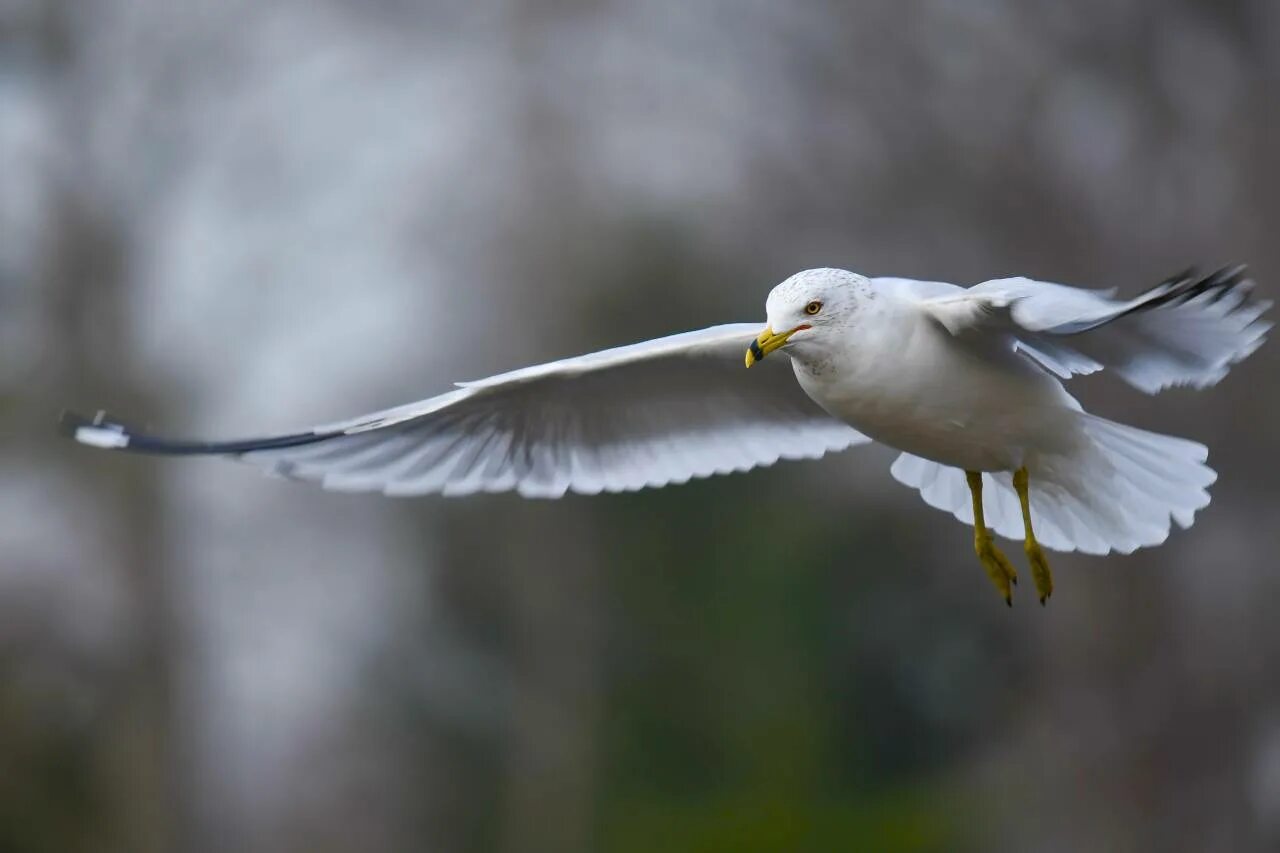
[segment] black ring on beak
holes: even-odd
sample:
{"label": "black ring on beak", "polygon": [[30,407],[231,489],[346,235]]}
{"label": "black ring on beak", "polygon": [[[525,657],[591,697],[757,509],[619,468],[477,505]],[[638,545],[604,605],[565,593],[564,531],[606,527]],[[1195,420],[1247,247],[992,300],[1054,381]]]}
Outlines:
{"label": "black ring on beak", "polygon": [[752,340],[749,346],[749,350],[753,355],[756,361],[764,360],[765,355],[760,346],[758,340]]}

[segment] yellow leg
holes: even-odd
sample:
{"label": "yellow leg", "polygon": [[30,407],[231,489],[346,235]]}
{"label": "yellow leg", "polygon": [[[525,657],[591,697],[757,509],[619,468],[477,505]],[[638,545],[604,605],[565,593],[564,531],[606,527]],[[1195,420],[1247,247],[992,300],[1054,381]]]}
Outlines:
{"label": "yellow leg", "polygon": [[1025,534],[1024,549],[1031,567],[1032,574],[1039,596],[1040,604],[1044,605],[1053,591],[1053,577],[1043,550],[1036,540],[1032,525],[1029,503],[1029,494],[1028,489],[1029,481],[1027,469],[1023,466],[1014,473],[1013,482],[1019,498],[1024,522]]}
{"label": "yellow leg", "polygon": [[996,546],[990,533],[985,524],[982,496],[982,481],[980,472],[967,471],[966,476],[973,500],[975,552],[992,582],[1003,596],[1008,606],[1012,607],[1012,586],[1017,584],[1016,572],[1007,558]]}

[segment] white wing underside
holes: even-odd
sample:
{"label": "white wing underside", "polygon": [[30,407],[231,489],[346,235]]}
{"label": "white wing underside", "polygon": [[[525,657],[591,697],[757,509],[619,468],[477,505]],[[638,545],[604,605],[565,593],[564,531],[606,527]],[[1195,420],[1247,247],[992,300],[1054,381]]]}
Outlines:
{"label": "white wing underside", "polygon": [[1061,378],[1108,369],[1145,393],[1156,393],[1171,386],[1188,385],[1200,388],[1215,384],[1237,363],[1258,348],[1271,324],[1259,319],[1271,303],[1252,298],[1253,282],[1245,278],[1241,267],[1200,278],[1188,274],[1175,277],[1130,300],[1115,300],[1111,291],[1092,291],[1022,278],[988,281],[966,290],[939,283],[898,281],[920,300],[921,308],[959,340],[981,348],[1003,339]]}
{"label": "white wing underside", "polygon": [[780,459],[811,459],[870,440],[824,412],[799,388],[787,359],[772,359],[747,372],[742,356],[760,328],[754,324],[729,324],[535,366],[461,385],[456,390],[416,403],[294,434],[257,440],[211,443],[169,441],[133,432],[117,424],[78,420],[71,425],[80,442],[141,452],[233,455],[281,476],[318,481],[330,489],[406,495],[515,491],[529,497],[558,497],[569,491],[589,494],[637,490],[773,464]]}

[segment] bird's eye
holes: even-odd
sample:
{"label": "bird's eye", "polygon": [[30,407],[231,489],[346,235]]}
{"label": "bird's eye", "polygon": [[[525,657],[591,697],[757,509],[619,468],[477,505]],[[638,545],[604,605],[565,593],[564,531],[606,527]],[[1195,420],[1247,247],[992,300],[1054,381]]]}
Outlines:
{"label": "bird's eye", "polygon": [[815,315],[819,313],[823,306],[823,302],[816,300],[814,300],[807,303],[804,309],[805,313],[809,315]]}

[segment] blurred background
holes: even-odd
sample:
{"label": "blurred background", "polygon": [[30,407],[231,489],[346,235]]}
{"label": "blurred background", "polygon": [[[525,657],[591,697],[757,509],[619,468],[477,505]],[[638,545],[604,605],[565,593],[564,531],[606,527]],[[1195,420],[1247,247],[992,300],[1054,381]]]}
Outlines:
{"label": "blurred background", "polygon": [[529,502],[508,496],[405,500],[325,493],[217,460],[167,461],[95,453],[57,437],[59,409],[109,410],[168,433],[226,437],[311,425],[433,394],[454,380],[713,323],[760,320],[770,286],[815,265],[968,283],[1013,274],[1134,293],[1187,266],[1249,262],[1263,290],[1280,293],[1280,5],[1270,0],[1080,0],[1074,3],[611,1],[417,3],[404,0],[0,0],[0,851],[880,851],[1280,850],[1280,464],[1280,345],[1267,345],[1214,390],[1143,397],[1106,376],[1073,382],[1072,392],[1109,417],[1205,441],[1221,478],[1195,527],[1132,557],[1056,556],[1058,592],[1045,610],[1027,592],[1007,611],[971,554],[971,532],[891,480],[883,448],[636,495]]}

